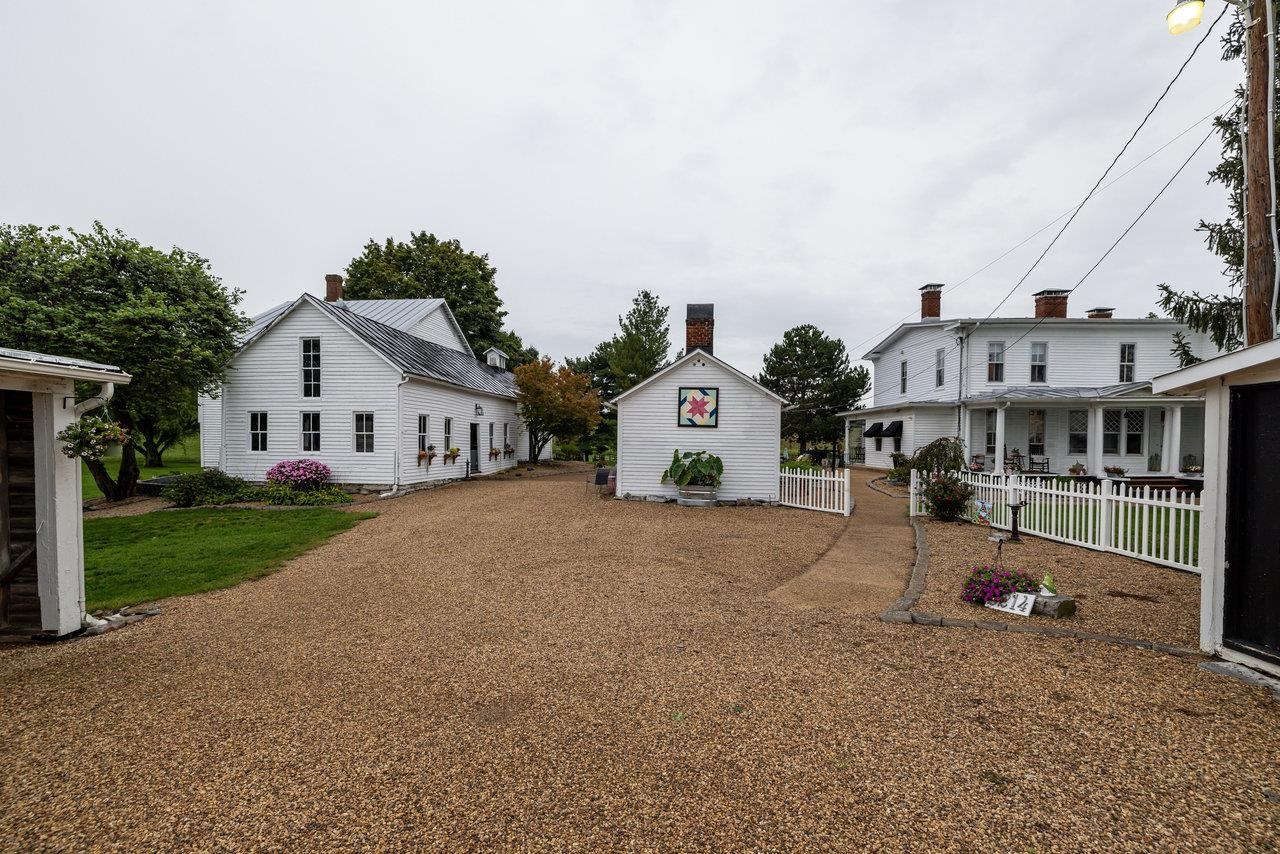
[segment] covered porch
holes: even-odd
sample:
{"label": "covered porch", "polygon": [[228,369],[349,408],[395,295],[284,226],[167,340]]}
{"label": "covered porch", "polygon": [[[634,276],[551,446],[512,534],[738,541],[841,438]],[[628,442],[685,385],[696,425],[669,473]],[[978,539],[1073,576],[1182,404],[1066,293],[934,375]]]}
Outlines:
{"label": "covered porch", "polygon": [[961,435],[966,444],[966,455],[974,470],[1103,476],[1155,476],[1196,478],[1202,476],[1204,455],[1204,406],[1202,398],[1170,398],[1151,395],[1149,383],[1141,383],[1092,389],[1013,389],[968,399],[963,406]]}

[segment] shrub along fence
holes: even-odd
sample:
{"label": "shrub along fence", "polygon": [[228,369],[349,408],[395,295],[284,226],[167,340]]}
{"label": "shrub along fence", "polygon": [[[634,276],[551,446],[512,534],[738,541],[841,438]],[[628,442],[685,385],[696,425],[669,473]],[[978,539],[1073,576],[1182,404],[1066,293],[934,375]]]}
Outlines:
{"label": "shrub along fence", "polygon": [[[1197,573],[1201,507],[1199,495],[1172,489],[1154,489],[1149,486],[1133,487],[1124,482],[1105,478],[1100,481],[1057,481],[1045,478],[960,471],[955,476],[975,489],[969,512],[972,521],[1003,529],[1011,528],[1010,503],[1023,502],[1018,524],[1021,532],[1087,548],[1121,554]],[[912,470],[910,486],[910,515],[928,515],[929,509],[923,495],[924,483],[919,473]]]}

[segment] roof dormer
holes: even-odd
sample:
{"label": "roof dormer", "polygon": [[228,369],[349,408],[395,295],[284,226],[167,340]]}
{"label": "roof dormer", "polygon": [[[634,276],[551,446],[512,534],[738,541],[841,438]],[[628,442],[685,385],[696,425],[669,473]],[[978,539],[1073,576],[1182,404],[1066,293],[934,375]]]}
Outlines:
{"label": "roof dormer", "polygon": [[487,365],[503,370],[507,369],[509,358],[504,352],[495,347],[491,347],[484,351]]}

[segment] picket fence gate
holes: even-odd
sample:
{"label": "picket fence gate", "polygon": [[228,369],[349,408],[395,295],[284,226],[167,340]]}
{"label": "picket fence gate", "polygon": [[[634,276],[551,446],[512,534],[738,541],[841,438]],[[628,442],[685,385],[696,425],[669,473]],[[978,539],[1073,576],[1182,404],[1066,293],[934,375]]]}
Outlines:
{"label": "picket fence gate", "polygon": [[[960,471],[953,474],[975,490],[970,507],[970,520],[1004,530],[1011,527],[1010,503],[1025,502],[1018,519],[1020,532],[1087,548],[1116,553],[1197,573],[1201,515],[1200,497],[1192,493],[1146,486],[1138,487],[1104,477],[1100,482],[1075,481],[1059,482],[1047,478]],[[910,485],[910,516],[925,515],[930,512],[923,494],[924,480],[912,469]]]}
{"label": "picket fence gate", "polygon": [[846,468],[830,472],[821,470],[811,471],[792,469],[781,469],[779,475],[779,503],[787,506],[833,513],[849,516],[853,509],[852,484],[852,469]]}

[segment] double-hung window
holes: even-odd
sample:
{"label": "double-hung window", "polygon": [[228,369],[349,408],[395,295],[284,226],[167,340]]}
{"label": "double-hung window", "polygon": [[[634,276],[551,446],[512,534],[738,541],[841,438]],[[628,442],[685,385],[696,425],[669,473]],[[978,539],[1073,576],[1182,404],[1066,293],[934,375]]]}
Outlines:
{"label": "double-hung window", "polygon": [[503,428],[503,445],[504,451],[509,444],[509,422],[504,422]]}
{"label": "double-hung window", "polygon": [[945,362],[946,348],[938,348],[935,353],[935,383],[936,387],[943,387],[945,380]]}
{"label": "double-hung window", "polygon": [[1004,342],[993,342],[988,342],[988,362],[987,381],[994,383],[1004,383],[1004,369],[1005,347]]}
{"label": "double-hung window", "polygon": [[1120,346],[1119,369],[1119,382],[1126,383],[1135,381],[1136,368],[1136,344],[1132,343],[1122,343]]}
{"label": "double-hung window", "polygon": [[1127,410],[1110,409],[1104,411],[1103,444],[1103,454],[1118,455],[1133,455],[1140,456],[1143,452],[1145,428],[1145,409]]}
{"label": "double-hung window", "polygon": [[302,412],[301,417],[301,447],[303,452],[319,452],[321,448],[320,439],[320,412]]}
{"label": "double-hung window", "polygon": [[1145,410],[1126,410],[1125,415],[1125,455],[1142,455],[1144,443],[1145,425]]}
{"label": "double-hung window", "polygon": [[374,453],[374,414],[369,412],[359,412],[353,414],[354,430],[354,451],[358,453]]}
{"label": "double-hung window", "polygon": [[1070,410],[1068,414],[1068,452],[1072,454],[1088,454],[1088,441],[1089,419],[1090,413],[1086,410]]}
{"label": "double-hung window", "polygon": [[996,453],[997,429],[997,411],[990,409],[985,410],[985,451],[988,456],[994,456]]}
{"label": "double-hung window", "polygon": [[453,419],[450,417],[444,417],[444,452],[448,453],[453,446],[452,433]]}
{"label": "double-hung window", "polygon": [[430,443],[429,436],[429,416],[424,414],[419,414],[417,421],[417,440],[419,452],[426,452]]}
{"label": "double-hung window", "polygon": [[321,383],[320,338],[302,338],[301,344],[302,397],[321,397]]}
{"label": "double-hung window", "polygon": [[1041,409],[1028,410],[1028,451],[1029,455],[1043,456],[1045,452],[1046,411]]}
{"label": "double-hung window", "polygon": [[906,359],[900,362],[900,394],[906,394],[908,378],[908,365]]}
{"label": "double-hung window", "polygon": [[1047,383],[1047,356],[1048,346],[1047,342],[1032,342],[1030,348],[1030,383]]}
{"label": "double-hung window", "polygon": [[488,435],[489,437],[488,446],[491,452],[494,448],[495,426],[494,422],[489,422],[488,429]]}
{"label": "double-hung window", "polygon": [[249,412],[250,450],[256,452],[264,452],[268,450],[268,413],[264,411]]}

